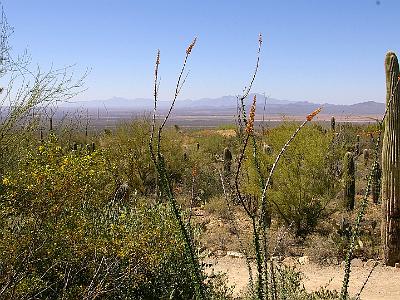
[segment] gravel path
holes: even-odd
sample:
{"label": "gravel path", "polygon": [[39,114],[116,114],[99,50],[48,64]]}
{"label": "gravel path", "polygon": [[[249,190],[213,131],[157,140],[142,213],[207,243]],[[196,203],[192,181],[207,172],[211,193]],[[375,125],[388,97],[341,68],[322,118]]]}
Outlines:
{"label": "gravel path", "polygon": [[[361,295],[362,300],[400,300],[400,269],[378,265],[373,272],[368,282]],[[327,286],[328,289],[340,291],[344,270],[339,266],[331,266],[323,267],[310,263],[303,265],[296,265],[296,268],[302,272],[304,276],[304,285],[308,291],[316,290],[322,286]],[[211,265],[206,272],[223,272],[227,274],[230,285],[235,285],[235,294],[239,295],[241,291],[245,289],[248,282],[248,273],[244,258],[235,258],[226,256],[206,261]],[[350,286],[349,291],[351,296],[355,296],[360,290],[371,269],[370,265],[369,266],[353,267],[350,277]]]}

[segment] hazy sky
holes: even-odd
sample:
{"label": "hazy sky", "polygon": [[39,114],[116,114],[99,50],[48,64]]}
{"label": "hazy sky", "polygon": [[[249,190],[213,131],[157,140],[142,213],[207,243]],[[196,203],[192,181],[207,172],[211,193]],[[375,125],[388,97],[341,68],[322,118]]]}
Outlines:
{"label": "hazy sky", "polygon": [[81,73],[87,68],[92,69],[86,84],[88,90],[80,95],[79,99],[106,99],[114,96],[134,98],[139,97],[152,97],[154,61],[157,49],[161,49],[161,99],[169,99],[187,46],[195,35],[199,38],[189,62],[190,74],[180,98],[216,97],[239,94],[248,82],[254,68],[259,31],[264,37],[260,70],[253,90],[280,99],[336,103],[352,103],[369,100],[384,101],[384,71],[383,64],[385,53],[389,50],[400,52],[399,0],[265,0],[259,1],[209,0],[187,1],[57,0],[2,0],[10,24],[16,29],[11,43],[16,51],[27,48],[35,62],[44,67],[76,64],[76,73]]}

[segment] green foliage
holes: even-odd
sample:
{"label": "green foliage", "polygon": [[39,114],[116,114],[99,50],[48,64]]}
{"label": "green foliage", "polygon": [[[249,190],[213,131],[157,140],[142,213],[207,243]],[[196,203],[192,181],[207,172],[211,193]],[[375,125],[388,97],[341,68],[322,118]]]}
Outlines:
{"label": "green foliage", "polygon": [[189,299],[194,293],[194,288],[191,283],[183,246],[175,221],[166,205],[149,206],[148,201],[134,198],[115,201],[114,193],[116,185],[113,175],[118,171],[116,166],[109,162],[107,155],[101,149],[91,153],[70,151],[59,144],[55,136],[51,136],[44,144],[30,150],[24,157],[20,157],[18,168],[6,170],[1,182],[0,203],[1,222],[0,227],[0,285],[5,288],[2,298],[25,299],[36,296],[42,299],[81,299],[85,298],[116,299],[148,299],[152,298],[167,299],[172,295],[174,299]]}
{"label": "green foliage", "polygon": [[[272,189],[268,192],[267,200],[274,204],[274,208],[277,215],[287,226],[291,226],[297,235],[303,237],[312,232],[320,220],[325,216],[327,212],[326,208],[329,201],[333,199],[337,190],[337,181],[330,169],[332,157],[329,154],[332,137],[331,133],[326,133],[317,125],[313,125],[304,127],[297,137],[288,148],[277,167],[277,171],[274,175]],[[275,149],[280,149],[291,135],[296,127],[296,125],[291,123],[287,123],[271,131],[266,137],[268,144]],[[262,163],[263,165],[262,170],[268,170],[268,165],[272,165],[272,157],[264,154]]]}

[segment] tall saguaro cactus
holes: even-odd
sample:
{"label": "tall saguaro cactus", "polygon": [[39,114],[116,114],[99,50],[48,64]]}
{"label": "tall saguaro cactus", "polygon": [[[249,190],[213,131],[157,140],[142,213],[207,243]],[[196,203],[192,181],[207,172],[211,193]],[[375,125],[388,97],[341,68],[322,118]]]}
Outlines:
{"label": "tall saguaro cactus", "polygon": [[331,129],[334,133],[335,129],[335,124],[336,126],[335,118],[333,115],[331,118]]}
{"label": "tall saguaro cactus", "polygon": [[385,60],[386,82],[386,88],[387,92],[386,97],[387,114],[385,120],[385,126],[382,149],[382,169],[381,196],[383,217],[381,230],[383,247],[384,261],[387,265],[394,266],[395,263],[400,262],[400,99],[399,74],[399,66],[397,56],[392,52],[388,52]]}
{"label": "tall saguaro cactus", "polygon": [[229,148],[227,146],[224,150],[224,169],[225,175],[226,175],[230,174],[232,162],[232,154]]}
{"label": "tall saguaro cactus", "polygon": [[351,152],[347,152],[344,157],[343,164],[343,187],[344,205],[347,210],[351,210],[354,209],[355,199],[355,171],[354,154]]}

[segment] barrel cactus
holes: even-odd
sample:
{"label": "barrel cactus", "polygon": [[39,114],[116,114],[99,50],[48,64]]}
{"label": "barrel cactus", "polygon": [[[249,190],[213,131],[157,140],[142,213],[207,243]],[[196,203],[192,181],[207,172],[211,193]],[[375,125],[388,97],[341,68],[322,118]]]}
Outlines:
{"label": "barrel cactus", "polygon": [[354,209],[355,199],[355,171],[354,154],[351,152],[347,152],[344,157],[343,164],[343,200],[344,207],[348,210],[350,210]]}
{"label": "barrel cactus", "polygon": [[388,52],[385,61],[386,83],[386,101],[387,113],[385,121],[385,128],[383,137],[382,154],[382,174],[381,191],[382,211],[383,215],[382,222],[382,237],[384,261],[386,265],[393,266],[400,261],[400,188],[400,159],[399,155],[400,149],[400,86],[398,89],[399,79],[399,66],[397,56],[392,52]]}

